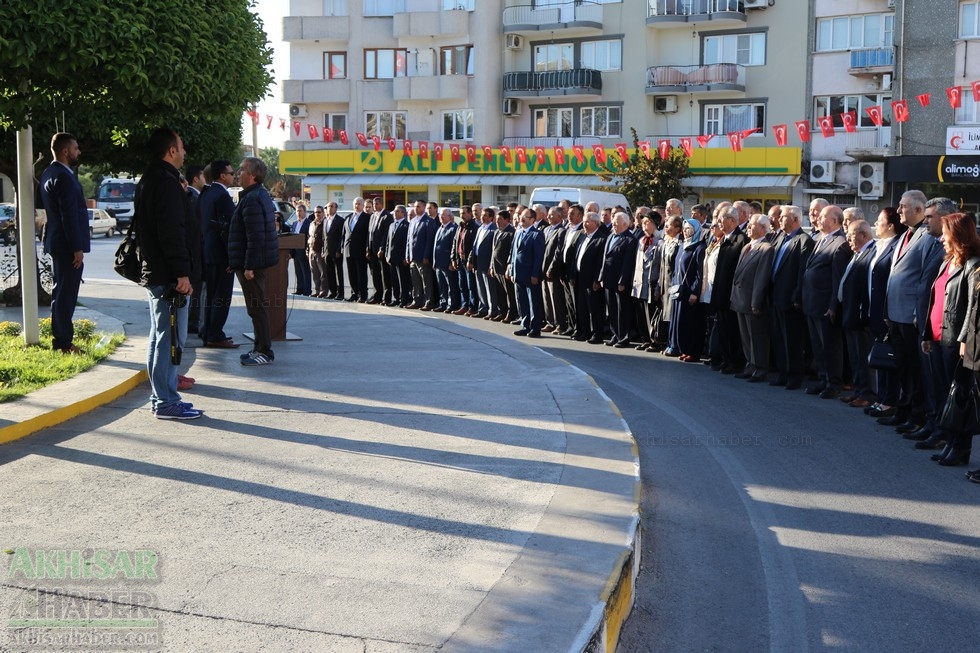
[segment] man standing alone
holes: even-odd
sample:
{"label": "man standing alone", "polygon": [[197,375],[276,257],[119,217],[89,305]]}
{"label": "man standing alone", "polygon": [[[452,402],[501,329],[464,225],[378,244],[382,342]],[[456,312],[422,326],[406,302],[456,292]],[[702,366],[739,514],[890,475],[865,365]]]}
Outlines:
{"label": "man standing alone", "polygon": [[45,230],[44,251],[52,256],[53,287],[51,308],[52,348],[67,353],[76,353],[80,351],[73,343],[74,332],[72,320],[82,278],[84,253],[90,252],[90,236],[87,210],[82,188],[72,168],[78,164],[80,152],[76,138],[72,134],[62,132],[54,135],[51,142],[53,161],[43,173],[40,182],[41,199],[47,215],[47,226]]}

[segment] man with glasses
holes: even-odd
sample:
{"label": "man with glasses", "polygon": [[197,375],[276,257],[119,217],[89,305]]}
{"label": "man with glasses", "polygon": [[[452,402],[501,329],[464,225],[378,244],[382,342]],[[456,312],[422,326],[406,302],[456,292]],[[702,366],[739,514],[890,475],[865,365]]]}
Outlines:
{"label": "man with glasses", "polygon": [[229,312],[235,276],[229,271],[227,246],[229,224],[236,207],[227,189],[234,184],[235,176],[231,163],[226,160],[216,160],[209,165],[214,174],[213,183],[202,192],[198,202],[201,230],[204,235],[204,297],[202,303],[203,327],[199,334],[207,348],[236,348],[240,346],[223,332]]}

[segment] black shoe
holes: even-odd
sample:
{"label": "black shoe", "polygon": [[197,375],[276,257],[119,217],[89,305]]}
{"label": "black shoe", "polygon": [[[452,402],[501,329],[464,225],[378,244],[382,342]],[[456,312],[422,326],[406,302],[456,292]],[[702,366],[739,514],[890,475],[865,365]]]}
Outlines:
{"label": "black shoe", "polygon": [[752,376],[746,380],[750,383],[761,383],[766,381],[766,376]]}
{"label": "black shoe", "polygon": [[723,374],[726,375],[733,375],[737,373],[737,369],[728,367],[724,367],[719,371]]}
{"label": "black shoe", "polygon": [[630,347],[630,343],[628,342],[618,342],[613,346],[616,348],[626,348]]}
{"label": "black shoe", "polygon": [[788,381],[785,385],[784,390],[799,390],[802,386],[802,382],[798,381]]}
{"label": "black shoe", "polygon": [[923,424],[910,420],[895,426],[896,433],[903,434],[912,433],[919,430],[919,429],[923,428]]}
{"label": "black shoe", "polygon": [[932,435],[933,429],[928,426],[924,426],[914,431],[905,432],[902,437],[907,440],[914,441],[925,441]]}
{"label": "black shoe", "polygon": [[594,345],[603,344],[604,341],[600,338],[593,337],[593,338],[588,339],[587,342]]}
{"label": "black shoe", "polygon": [[616,343],[616,341],[614,340],[604,341],[605,346],[613,347]]}
{"label": "black shoe", "polygon": [[924,450],[929,450],[938,448],[940,444],[944,444],[948,441],[949,437],[942,429],[935,429],[928,438],[918,442],[914,446],[915,449]]}
{"label": "black shoe", "polygon": [[952,443],[947,443],[944,447],[940,453],[931,455],[930,460],[938,462],[946,457],[953,449]]}
{"label": "black shoe", "polygon": [[958,466],[968,464],[971,452],[971,449],[957,449],[953,448],[945,457],[938,461],[939,465],[944,466]]}
{"label": "black shoe", "polygon": [[741,373],[734,374],[733,378],[742,380],[751,378],[752,375],[744,372],[739,372]]}
{"label": "black shoe", "polygon": [[541,336],[541,332],[536,330],[533,330],[527,333],[527,337],[532,338],[540,338]]}
{"label": "black shoe", "polygon": [[513,332],[515,336],[527,336],[530,332],[526,329],[520,329]]}
{"label": "black shoe", "polygon": [[809,386],[805,391],[806,394],[811,395],[819,395],[827,389],[826,385],[821,383],[815,386]]}
{"label": "black shoe", "polygon": [[[896,413],[892,413],[891,416],[886,417],[884,416],[878,418],[877,422],[882,425],[889,426],[897,426],[906,422],[906,418],[900,416]],[[871,412],[872,416],[874,416],[874,411]]]}
{"label": "black shoe", "polygon": [[836,398],[840,395],[840,390],[831,386],[829,386],[819,393],[819,398],[824,399],[831,399]]}
{"label": "black shoe", "polygon": [[356,295],[352,295],[347,298],[343,301],[350,302],[356,302],[358,299]]}
{"label": "black shoe", "polygon": [[865,411],[869,416],[877,418],[889,418],[895,416],[897,412],[897,408],[893,407],[885,409],[879,405],[876,407],[871,407]]}
{"label": "black shoe", "polygon": [[778,378],[769,382],[769,386],[786,386],[788,382],[785,377],[778,377]]}

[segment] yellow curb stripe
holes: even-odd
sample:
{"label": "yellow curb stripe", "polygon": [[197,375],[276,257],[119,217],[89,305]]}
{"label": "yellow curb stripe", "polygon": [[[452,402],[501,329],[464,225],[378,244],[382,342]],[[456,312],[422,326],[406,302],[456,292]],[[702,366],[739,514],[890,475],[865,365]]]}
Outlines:
{"label": "yellow curb stripe", "polygon": [[105,391],[98,394],[27,420],[0,429],[0,444],[11,442],[25,437],[43,429],[66,422],[71,419],[117,399],[135,388],[149,378],[144,368],[128,379]]}

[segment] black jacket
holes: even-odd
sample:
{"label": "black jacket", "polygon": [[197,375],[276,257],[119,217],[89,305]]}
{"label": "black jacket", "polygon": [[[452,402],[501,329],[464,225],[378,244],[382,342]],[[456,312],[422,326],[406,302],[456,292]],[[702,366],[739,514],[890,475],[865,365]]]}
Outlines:
{"label": "black jacket", "polygon": [[279,258],[278,237],[274,215],[275,207],[266,189],[260,184],[254,184],[240,193],[238,205],[230,223],[228,247],[229,266],[236,270],[252,270],[263,269],[277,265]]}
{"label": "black jacket", "polygon": [[153,286],[173,284],[181,277],[191,278],[194,266],[186,235],[185,221],[191,216],[190,202],[179,181],[180,172],[168,162],[158,159],[149,164],[138,185],[135,200],[136,234],[142,260],[142,286]]}

